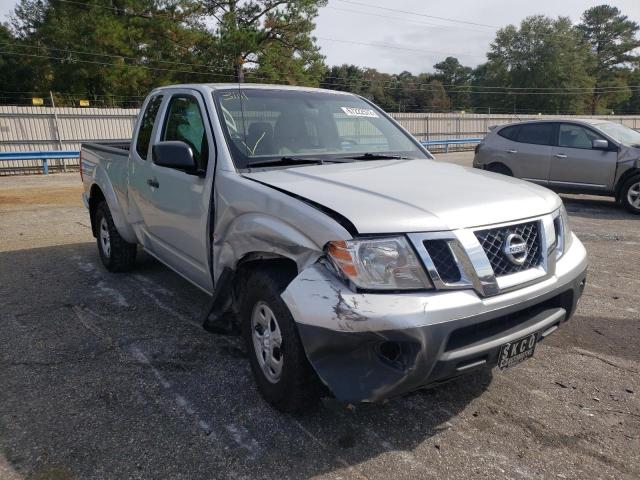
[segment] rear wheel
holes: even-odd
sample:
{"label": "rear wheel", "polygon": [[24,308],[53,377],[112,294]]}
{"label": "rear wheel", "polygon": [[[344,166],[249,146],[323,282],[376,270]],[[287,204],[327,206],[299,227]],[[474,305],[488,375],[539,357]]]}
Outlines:
{"label": "rear wheel", "polygon": [[487,170],[496,173],[502,174],[508,176],[513,176],[512,172],[509,168],[502,164],[498,163],[493,163],[495,164],[491,164],[485,169]]}
{"label": "rear wheel", "polygon": [[241,306],[241,318],[243,334],[250,361],[252,371],[260,393],[268,402],[281,411],[298,411],[310,409],[317,404],[323,390],[315,372],[307,360],[294,320],[286,305],[280,296],[291,279],[287,271],[271,270],[258,270],[251,273],[246,284]]}
{"label": "rear wheel", "polygon": [[126,241],[121,237],[115,226],[107,203],[104,201],[97,206],[95,216],[95,223],[97,231],[97,244],[101,260],[104,266],[111,272],[124,272],[132,269],[135,263],[137,246]]}
{"label": "rear wheel", "polygon": [[620,199],[623,206],[632,213],[640,215],[640,176],[636,176],[626,181],[621,190]]}

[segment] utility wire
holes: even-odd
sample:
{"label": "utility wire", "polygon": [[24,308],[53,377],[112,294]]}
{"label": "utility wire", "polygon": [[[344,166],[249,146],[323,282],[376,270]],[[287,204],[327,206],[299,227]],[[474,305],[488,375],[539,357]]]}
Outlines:
{"label": "utility wire", "polygon": [[[395,79],[386,80],[368,79],[348,81],[329,82],[328,78],[337,78],[334,76],[325,76],[321,82],[325,85],[340,85],[348,87],[355,87],[361,82],[387,84],[389,90],[432,91],[437,90],[440,86],[451,93],[458,90],[462,93],[524,95],[565,95],[570,94],[579,95],[591,93],[611,93],[630,90],[632,91],[640,89],[640,85],[636,85],[617,87],[601,87],[597,88],[577,87],[492,87],[442,84],[438,86],[431,83],[406,82]],[[235,78],[233,75],[206,71],[181,70],[126,63],[116,63],[56,56],[2,50],[0,53],[23,57],[45,58],[62,62],[93,64],[108,66],[142,68],[147,70],[202,75],[219,78]],[[56,51],[86,55],[91,55],[121,59],[138,60],[134,57],[61,49],[49,48]],[[176,62],[160,61],[160,63],[195,66],[199,66],[195,64]],[[24,45],[27,48],[46,49],[50,47]],[[248,76],[257,75],[257,72],[245,72]],[[11,45],[6,43],[0,43],[0,45]],[[13,45],[22,47],[23,45]]]}
{"label": "utility wire", "polygon": [[[99,53],[98,52],[82,51],[56,48],[42,45],[31,45],[6,42],[0,42],[0,46],[11,46],[19,48],[26,48],[42,50],[49,50],[82,55],[89,55],[94,56],[128,60],[139,61],[142,57],[131,57],[123,55]],[[190,63],[170,61],[158,59],[147,58],[148,61],[156,63],[161,63],[171,65],[176,65],[191,66],[201,68],[206,68],[206,65]],[[212,73],[210,72],[201,72],[204,73]],[[140,56],[144,56],[143,52]]]}
{"label": "utility wire", "polygon": [[440,20],[450,22],[484,27],[493,28],[499,28],[498,26],[462,20],[453,18],[443,17],[425,14],[423,13],[410,11],[393,8],[379,6],[351,0],[334,0],[339,2],[354,5],[363,6],[369,8],[373,8],[386,11],[394,12]]}
{"label": "utility wire", "polygon": [[325,6],[322,10],[332,10],[345,12],[374,17],[383,18],[386,20],[396,20],[407,23],[426,26],[434,28],[451,30],[452,28],[484,33],[488,34],[492,34],[494,33],[484,29],[473,28],[462,26],[439,24],[430,23],[412,19],[394,16],[390,16],[387,14],[368,12],[359,10],[329,6]]}
{"label": "utility wire", "polygon": [[421,53],[426,53],[453,56],[465,56],[475,58],[484,58],[484,55],[479,55],[459,53],[451,53],[427,50],[419,48],[415,48],[385,43],[373,43],[356,41],[323,37],[317,37],[315,38],[327,41],[351,44],[375,47],[409,51]]}

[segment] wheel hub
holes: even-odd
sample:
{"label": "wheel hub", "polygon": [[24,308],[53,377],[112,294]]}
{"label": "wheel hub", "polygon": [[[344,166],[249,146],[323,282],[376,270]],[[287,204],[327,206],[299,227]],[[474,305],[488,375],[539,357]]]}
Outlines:
{"label": "wheel hub", "polygon": [[254,349],[258,363],[267,380],[272,383],[276,383],[280,380],[283,366],[282,337],[279,325],[276,316],[269,306],[264,302],[258,302],[254,307],[251,320],[252,337]]}
{"label": "wheel hub", "polygon": [[627,195],[627,199],[630,204],[635,208],[640,209],[640,181],[631,186],[628,191]]}
{"label": "wheel hub", "polygon": [[103,216],[100,223],[100,229],[99,236],[103,252],[106,257],[110,258],[111,249],[110,242],[110,235],[108,225],[106,220]]}

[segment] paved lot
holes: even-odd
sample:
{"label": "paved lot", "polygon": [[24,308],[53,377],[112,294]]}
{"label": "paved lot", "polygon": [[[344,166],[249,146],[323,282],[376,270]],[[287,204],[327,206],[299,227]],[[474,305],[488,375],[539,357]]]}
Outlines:
{"label": "paved lot", "polygon": [[[44,177],[0,177],[0,479],[171,478],[371,478],[639,478],[640,469],[640,220],[616,208],[608,198],[564,197],[575,230],[589,249],[591,275],[576,318],[537,348],[535,358],[510,371],[464,378],[432,391],[420,392],[380,405],[358,405],[354,410],[328,400],[316,413],[294,417],[278,413],[264,403],[255,389],[240,339],[210,335],[199,327],[208,297],[142,252],[135,273],[114,276],[102,268],[80,199],[79,178],[76,174]],[[450,154],[442,159],[469,164],[470,154]]]}

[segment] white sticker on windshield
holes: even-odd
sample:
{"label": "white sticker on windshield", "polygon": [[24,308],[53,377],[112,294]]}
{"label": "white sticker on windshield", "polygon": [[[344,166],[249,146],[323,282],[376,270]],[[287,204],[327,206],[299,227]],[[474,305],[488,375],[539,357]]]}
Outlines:
{"label": "white sticker on windshield", "polygon": [[347,116],[358,117],[362,117],[379,118],[378,114],[372,109],[361,108],[347,107],[340,107]]}

